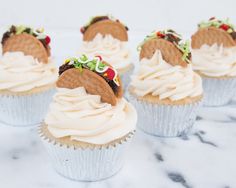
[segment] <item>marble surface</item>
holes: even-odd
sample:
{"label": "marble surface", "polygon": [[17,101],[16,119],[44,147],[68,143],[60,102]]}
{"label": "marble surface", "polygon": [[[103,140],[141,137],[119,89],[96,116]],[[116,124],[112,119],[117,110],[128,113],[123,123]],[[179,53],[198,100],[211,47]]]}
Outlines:
{"label": "marble surface", "polygon": [[[146,187],[151,188],[232,188],[236,187],[236,100],[230,103],[229,105],[217,108],[202,108],[199,113],[196,123],[192,131],[189,135],[178,138],[162,138],[150,136],[138,130],[134,138],[131,146],[127,153],[127,159],[124,167],[118,174],[109,179],[103,181],[90,183],[77,182],[66,179],[57,174],[52,167],[47,154],[43,147],[37,132],[37,127],[16,128],[0,124],[0,187],[5,188],[98,188],[142,188]],[[60,64],[64,58],[74,54],[80,44],[81,38],[77,31],[69,31],[66,30],[49,32],[53,39],[52,45],[53,53],[58,64]],[[136,55],[135,48],[146,33],[131,34],[131,46]]]}
{"label": "marble surface", "polygon": [[118,174],[109,179],[102,181],[89,183],[77,182],[66,179],[57,174],[52,167],[43,146],[37,133],[37,127],[32,128],[28,127],[24,128],[17,128],[4,125],[0,125],[0,187],[9,188],[15,188],[19,187],[26,188],[75,188],[79,187],[84,188],[114,188],[142,188],[144,187],[153,188],[231,188],[236,187],[236,100],[230,104],[219,108],[202,108],[199,113],[196,123],[193,130],[189,135],[178,138],[162,138],[150,136],[138,130],[130,148],[127,152],[127,159],[124,167]]}

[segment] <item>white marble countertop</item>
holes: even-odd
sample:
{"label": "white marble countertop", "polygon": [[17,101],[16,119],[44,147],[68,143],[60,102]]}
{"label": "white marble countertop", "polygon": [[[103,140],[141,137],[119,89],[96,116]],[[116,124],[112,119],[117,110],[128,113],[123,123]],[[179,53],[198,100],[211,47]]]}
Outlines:
{"label": "white marble countertop", "polygon": [[[142,188],[146,187],[151,188],[232,188],[236,187],[236,100],[228,105],[218,108],[201,108],[197,121],[191,133],[187,136],[176,138],[162,138],[150,136],[138,131],[127,154],[127,159],[124,168],[116,175],[104,181],[89,183],[77,182],[69,180],[57,174],[52,167],[48,157],[38,136],[36,127],[16,128],[0,124],[0,188],[66,188],[106,188]],[[51,32],[56,42],[52,44],[52,48],[59,65],[64,57],[74,54],[80,42],[79,31],[69,33],[57,31]],[[132,49],[135,49],[136,44],[145,36],[145,32],[131,37],[131,43],[134,44]]]}
{"label": "white marble countertop", "polygon": [[84,183],[72,181],[58,175],[51,166],[48,156],[44,149],[37,132],[37,128],[17,128],[4,125],[0,125],[0,187],[9,188],[62,188],[66,187],[71,188],[96,188],[103,187],[126,188],[141,188],[145,187],[152,188],[225,188],[232,188],[236,186],[236,101],[230,104],[230,105],[218,108],[202,108],[199,114],[198,119],[190,135],[178,138],[162,138],[150,136],[138,131],[127,154],[127,159],[124,167],[118,174],[104,181],[89,183]]}

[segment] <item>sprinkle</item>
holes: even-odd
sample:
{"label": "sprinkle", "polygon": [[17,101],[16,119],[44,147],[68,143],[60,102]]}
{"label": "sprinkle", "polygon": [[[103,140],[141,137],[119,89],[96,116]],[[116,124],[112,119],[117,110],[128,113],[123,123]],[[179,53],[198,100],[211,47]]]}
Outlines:
{"label": "sprinkle", "polygon": [[44,32],[44,28],[39,28],[35,30],[37,31],[35,32],[42,33]]}
{"label": "sprinkle", "polygon": [[214,17],[212,17],[208,20],[215,20],[217,18]]}
{"label": "sprinkle", "polygon": [[161,38],[164,38],[165,36],[165,34],[160,32],[161,31],[157,32],[157,36]]}
{"label": "sprinkle", "polygon": [[101,56],[97,56],[93,59],[90,59],[85,55],[84,54],[78,58],[73,58],[67,59],[65,60],[65,64],[69,63],[81,71],[82,71],[83,68],[86,68],[90,70],[98,73],[104,77],[105,77],[109,80],[113,80],[116,85],[119,86],[118,75],[117,71],[111,67],[107,66],[106,64],[102,62],[102,58]]}
{"label": "sprinkle", "polygon": [[88,59],[86,55],[84,53],[80,58],[81,61],[87,61]]}
{"label": "sprinkle", "polygon": [[101,15],[99,16],[91,17],[89,20],[80,30],[81,33],[84,34],[88,27],[93,24],[99,21],[108,19],[109,20],[120,23],[125,27],[127,31],[129,30],[127,26],[118,19],[117,19],[111,15]]}
{"label": "sprinkle", "polygon": [[106,76],[109,80],[113,80],[116,75],[114,70],[113,69],[109,67],[106,71],[104,75],[105,76],[106,74]]}
{"label": "sprinkle", "polygon": [[220,28],[226,31],[231,27],[227,26],[229,25],[224,24],[220,25],[219,29]]}
{"label": "sprinkle", "polygon": [[98,57],[100,61],[102,61],[102,57],[99,55],[98,55],[94,57]]}
{"label": "sprinkle", "polygon": [[49,36],[46,36],[45,41],[47,45],[51,42],[51,40]]}
{"label": "sprinkle", "polygon": [[117,76],[112,80],[116,83],[117,86],[120,86],[120,83]]}
{"label": "sprinkle", "polygon": [[66,64],[70,62],[71,60],[70,59],[66,59],[64,63]]}
{"label": "sprinkle", "polygon": [[235,28],[234,30],[234,25],[230,23],[229,19],[228,18],[225,20],[219,20],[214,17],[211,18],[206,22],[203,21],[197,25],[199,26],[197,27],[201,28],[214,27],[222,29],[228,32],[229,33],[230,33],[234,32]]}
{"label": "sprinkle", "polygon": [[81,27],[80,32],[83,34],[85,31],[85,27]]}

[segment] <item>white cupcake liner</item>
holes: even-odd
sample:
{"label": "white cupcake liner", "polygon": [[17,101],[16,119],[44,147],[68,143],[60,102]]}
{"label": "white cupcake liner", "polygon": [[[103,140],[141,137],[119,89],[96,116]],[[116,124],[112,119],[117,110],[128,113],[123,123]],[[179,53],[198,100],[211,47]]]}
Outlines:
{"label": "white cupcake liner", "polygon": [[56,171],[61,175],[65,177],[73,180],[82,181],[96,181],[105,179],[110,177],[114,175],[122,168],[124,161],[124,155],[126,150],[129,145],[131,138],[133,134],[131,134],[125,139],[119,143],[111,146],[106,147],[94,148],[77,148],[70,146],[64,145],[51,140],[42,134],[41,137],[44,144],[51,160],[53,166]]}
{"label": "white cupcake liner", "polygon": [[126,72],[120,75],[122,83],[124,90],[125,92],[127,88],[127,87],[129,84],[131,80],[130,76],[131,76],[134,69],[134,65],[132,63],[132,68],[131,68]]}
{"label": "white cupcake liner", "polygon": [[192,104],[178,105],[164,105],[154,104],[147,102],[139,100],[135,97],[130,94],[129,93],[128,97],[130,101],[135,107],[138,113],[138,123],[137,125],[140,129],[149,134],[158,136],[163,137],[173,137],[180,136],[189,132],[194,124],[196,119],[197,112],[201,104],[201,101]]}
{"label": "white cupcake liner", "polygon": [[236,88],[236,78],[230,78],[222,79],[212,78],[202,77],[203,83],[204,94],[203,105],[206,106],[220,106],[228,104],[231,101],[235,94]]}
{"label": "white cupcake liner", "polygon": [[40,92],[33,94],[25,95],[19,96],[21,95],[14,95],[0,94],[0,121],[3,123],[8,125],[21,127],[22,126],[27,126],[36,125],[40,123],[43,119],[46,114],[47,111],[53,95],[55,91],[55,89],[53,88],[46,91]]}

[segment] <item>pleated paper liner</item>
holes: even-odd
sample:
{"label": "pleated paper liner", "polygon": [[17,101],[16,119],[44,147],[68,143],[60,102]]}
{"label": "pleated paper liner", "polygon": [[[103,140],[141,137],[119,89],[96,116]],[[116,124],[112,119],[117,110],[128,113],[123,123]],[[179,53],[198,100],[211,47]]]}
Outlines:
{"label": "pleated paper liner", "polygon": [[55,92],[55,85],[51,85],[49,86],[42,87],[40,88],[36,88],[27,92],[16,93],[5,91],[1,91],[0,94],[0,121],[5,124],[13,126],[21,127],[22,126],[28,126],[37,125],[42,122],[43,119],[46,114],[47,111],[53,95]]}
{"label": "pleated paper liner", "polygon": [[212,107],[215,106],[220,106],[228,104],[232,100],[235,95],[236,91],[236,77],[220,76],[222,77],[209,77],[199,72],[197,73],[201,76],[203,83],[204,94],[203,105],[206,106]]}
{"label": "pleated paper liner", "polygon": [[180,136],[189,132],[194,124],[197,114],[198,110],[201,105],[202,100],[202,96],[199,96],[191,100],[187,99],[182,101],[172,102],[172,104],[169,100],[163,101],[157,99],[158,97],[155,99],[152,97],[147,100],[143,99],[137,97],[129,91],[128,96],[129,101],[134,105],[138,113],[138,127],[145,132],[149,134],[164,137],[173,137]]}
{"label": "pleated paper liner", "polygon": [[134,133],[133,131],[129,133],[123,137],[107,144],[97,145],[81,142],[76,141],[72,141],[68,138],[62,138],[58,139],[52,136],[50,132],[48,131],[47,127],[44,123],[40,128],[39,133],[42,140],[48,152],[54,167],[57,172],[63,176],[73,180],[84,181],[96,181],[100,180],[105,179],[115,174],[122,168],[124,160],[124,155],[127,148]]}

